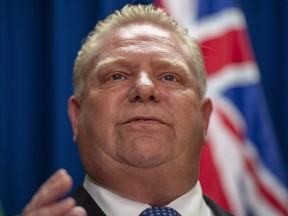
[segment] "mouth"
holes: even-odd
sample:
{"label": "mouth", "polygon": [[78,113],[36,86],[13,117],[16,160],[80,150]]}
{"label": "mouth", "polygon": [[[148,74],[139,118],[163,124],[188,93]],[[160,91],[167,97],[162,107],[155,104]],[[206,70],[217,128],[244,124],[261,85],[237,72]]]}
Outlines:
{"label": "mouth", "polygon": [[153,124],[164,124],[164,122],[160,119],[156,117],[140,116],[137,116],[133,117],[127,120],[124,124],[134,123],[138,123]]}

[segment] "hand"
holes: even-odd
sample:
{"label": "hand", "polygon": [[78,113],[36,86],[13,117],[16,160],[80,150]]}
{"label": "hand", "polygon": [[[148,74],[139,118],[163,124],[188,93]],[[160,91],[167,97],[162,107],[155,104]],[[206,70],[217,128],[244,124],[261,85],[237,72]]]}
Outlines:
{"label": "hand", "polygon": [[30,201],[26,206],[23,211],[21,215],[24,216],[46,216],[50,215],[57,216],[87,216],[86,211],[82,207],[76,206],[76,201],[72,198],[67,198],[59,200],[64,196],[70,191],[72,187],[73,181],[71,177],[64,169],[60,169],[47,180],[39,189],[34,195]]}

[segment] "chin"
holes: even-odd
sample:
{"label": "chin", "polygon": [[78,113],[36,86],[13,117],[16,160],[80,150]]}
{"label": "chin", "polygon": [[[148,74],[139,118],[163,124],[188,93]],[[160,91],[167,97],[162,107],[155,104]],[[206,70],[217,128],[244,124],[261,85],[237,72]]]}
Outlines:
{"label": "chin", "polygon": [[168,162],[170,157],[169,158],[170,155],[166,153],[162,152],[155,152],[148,151],[150,152],[146,152],[140,153],[139,151],[136,155],[135,153],[131,155],[125,155],[125,157],[122,157],[122,162],[130,166],[132,166],[136,168],[141,168],[145,169],[158,167]]}
{"label": "chin", "polygon": [[138,137],[133,139],[127,140],[120,145],[118,147],[118,157],[122,163],[132,166],[140,168],[150,168],[157,167],[169,161],[173,157],[174,153],[173,144],[166,140],[162,140],[158,138],[146,136],[144,137]]}
{"label": "chin", "polygon": [[145,169],[150,169],[158,167],[164,164],[167,161],[156,159],[158,160],[137,160],[129,161],[125,161],[125,164],[136,168]]}

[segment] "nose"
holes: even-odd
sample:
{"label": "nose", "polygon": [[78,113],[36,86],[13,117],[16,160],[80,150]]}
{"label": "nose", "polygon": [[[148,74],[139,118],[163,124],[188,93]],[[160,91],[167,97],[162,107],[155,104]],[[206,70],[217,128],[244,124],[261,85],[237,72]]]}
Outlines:
{"label": "nose", "polygon": [[135,81],[134,88],[130,91],[129,96],[129,101],[132,102],[138,101],[143,102],[153,101],[156,102],[160,101],[160,94],[158,90],[156,89],[153,81],[146,72],[140,72],[138,76]]}

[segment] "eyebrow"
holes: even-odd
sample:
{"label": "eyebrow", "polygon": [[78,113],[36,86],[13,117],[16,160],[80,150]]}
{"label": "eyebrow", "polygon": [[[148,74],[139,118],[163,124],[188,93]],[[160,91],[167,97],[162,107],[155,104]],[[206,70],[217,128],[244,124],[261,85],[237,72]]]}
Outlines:
{"label": "eyebrow", "polygon": [[174,59],[168,58],[160,58],[162,59],[157,59],[154,61],[153,61],[152,65],[155,66],[153,65],[158,66],[156,65],[171,67],[171,66],[175,68],[179,68],[188,75],[189,73],[189,67],[184,63],[180,61]]}
{"label": "eyebrow", "polygon": [[96,64],[96,69],[95,67],[96,71],[97,71],[102,68],[106,66],[108,66],[112,64],[128,64],[129,62],[128,58],[124,57],[107,57]]}

